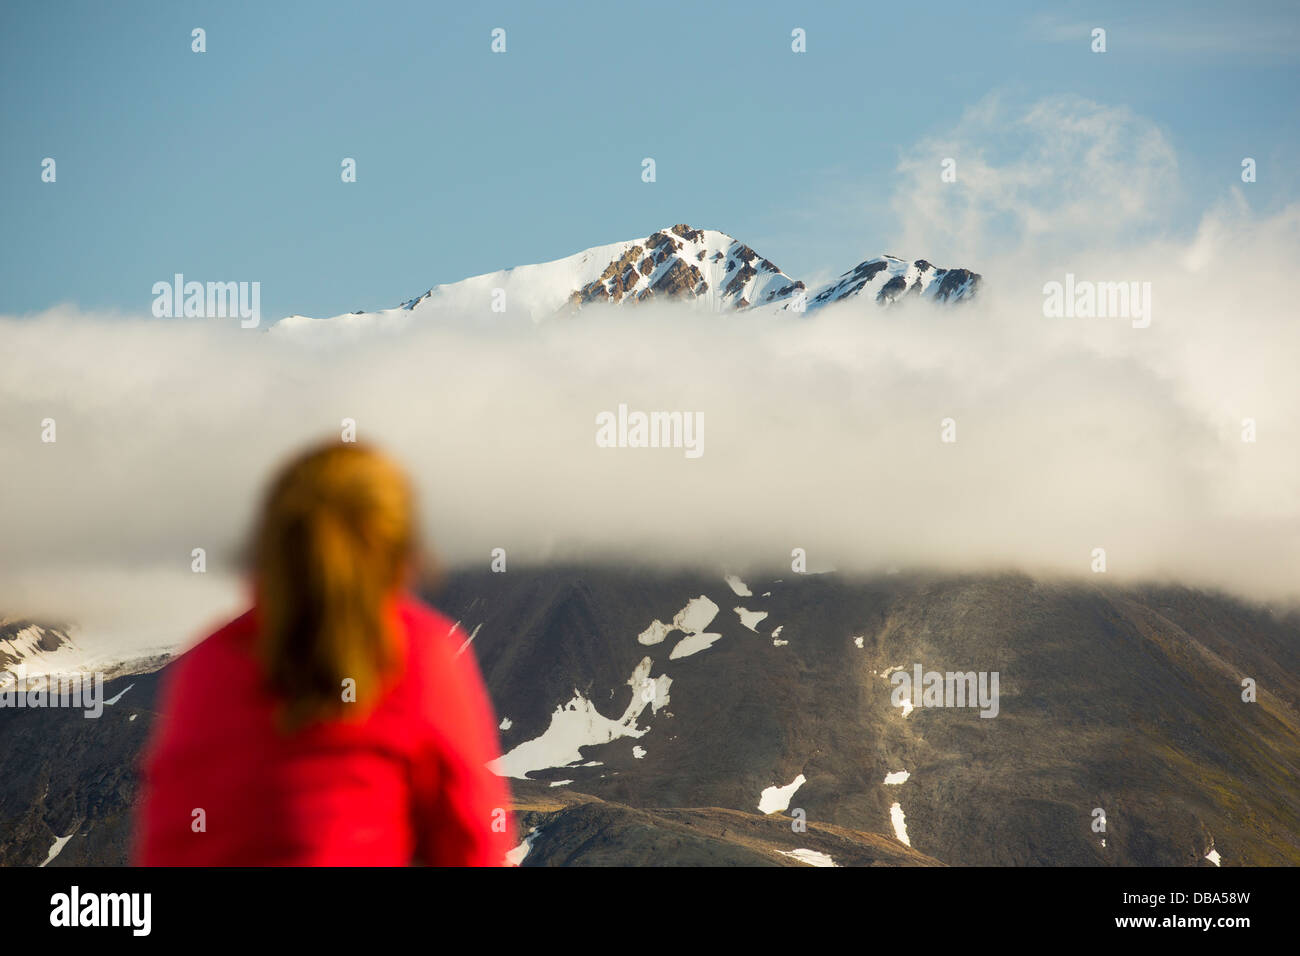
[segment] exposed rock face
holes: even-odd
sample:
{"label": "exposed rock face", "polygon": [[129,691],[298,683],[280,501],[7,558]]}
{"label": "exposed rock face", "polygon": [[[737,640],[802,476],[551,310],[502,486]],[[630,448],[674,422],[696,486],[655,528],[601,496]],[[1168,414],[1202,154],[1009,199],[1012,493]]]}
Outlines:
{"label": "exposed rock face", "polygon": [[934,295],[938,299],[945,301],[965,297],[977,287],[981,277],[965,269],[942,270],[942,276],[939,286]]}
{"label": "exposed rock face", "polygon": [[572,305],[579,306],[590,302],[606,300],[618,302],[639,283],[641,276],[648,275],[647,264],[653,269],[652,258],[646,257],[640,264],[641,273],[638,275],[636,263],[644,250],[642,246],[636,245],[629,249],[619,258],[609,263],[598,279],[573,293],[571,299]]}
{"label": "exposed rock face", "polygon": [[879,305],[890,305],[904,298],[921,298],[941,302],[954,302],[967,300],[975,296],[983,277],[964,269],[937,269],[925,259],[909,263],[891,255],[865,261],[814,293],[810,305],[822,306],[867,294]]}
{"label": "exposed rock face", "polygon": [[677,258],[655,281],[649,290],[650,294],[672,297],[701,294],[705,283],[699,269],[694,265]]}
{"label": "exposed rock face", "polygon": [[881,303],[894,301],[901,296],[908,286],[904,275],[893,275],[881,288],[876,297],[877,301]]}
{"label": "exposed rock face", "polygon": [[757,275],[757,271],[746,262],[740,269],[731,279],[728,283],[725,289],[725,294],[734,296],[740,294],[746,284]]}
{"label": "exposed rock face", "polygon": [[568,301],[573,310],[594,303],[615,303],[673,300],[704,300],[716,311],[747,309],[753,301],[776,302],[791,288],[803,288],[767,259],[760,259],[752,249],[722,234],[678,224],[632,245],[609,263],[596,278],[575,291]]}

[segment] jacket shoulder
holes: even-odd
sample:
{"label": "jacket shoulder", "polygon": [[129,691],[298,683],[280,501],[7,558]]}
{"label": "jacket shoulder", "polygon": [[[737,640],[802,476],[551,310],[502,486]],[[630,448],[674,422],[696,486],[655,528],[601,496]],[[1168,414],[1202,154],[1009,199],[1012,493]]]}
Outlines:
{"label": "jacket shoulder", "polygon": [[412,642],[436,653],[455,652],[469,635],[461,635],[459,625],[417,598],[408,597],[403,599],[400,605],[400,612],[410,632]]}

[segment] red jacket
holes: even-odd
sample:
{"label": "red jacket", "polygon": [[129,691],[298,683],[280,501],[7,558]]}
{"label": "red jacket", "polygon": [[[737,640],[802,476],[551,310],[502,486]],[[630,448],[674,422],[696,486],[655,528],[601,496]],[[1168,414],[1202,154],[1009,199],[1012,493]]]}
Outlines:
{"label": "red jacket", "polygon": [[484,766],[500,754],[494,716],[472,651],[456,655],[464,639],[448,620],[410,597],[398,603],[407,659],[402,673],[370,715],[360,722],[327,722],[287,735],[274,728],[274,702],[263,686],[252,652],[255,629],[255,608],[223,627],[176,661],[163,688],[161,714],[142,766],[142,797],[137,808],[135,861],[144,865],[266,866],[279,865],[501,865],[515,835],[506,782]]}

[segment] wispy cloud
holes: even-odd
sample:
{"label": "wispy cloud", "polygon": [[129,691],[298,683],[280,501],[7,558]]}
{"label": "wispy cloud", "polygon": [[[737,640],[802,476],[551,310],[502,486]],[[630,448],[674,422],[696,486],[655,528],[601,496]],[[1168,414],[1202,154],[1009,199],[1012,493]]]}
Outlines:
{"label": "wispy cloud", "polygon": [[[908,149],[899,164],[893,206],[902,231],[894,243],[905,248],[926,248],[936,260],[971,265],[1005,254],[1049,253],[1130,242],[1148,232],[1160,230],[1179,193],[1178,163],[1174,148],[1159,127],[1124,107],[1105,106],[1074,95],[1050,96],[1028,106],[1012,105],[992,94],[967,110],[953,127]],[[945,162],[951,162],[954,176],[942,177]]]}

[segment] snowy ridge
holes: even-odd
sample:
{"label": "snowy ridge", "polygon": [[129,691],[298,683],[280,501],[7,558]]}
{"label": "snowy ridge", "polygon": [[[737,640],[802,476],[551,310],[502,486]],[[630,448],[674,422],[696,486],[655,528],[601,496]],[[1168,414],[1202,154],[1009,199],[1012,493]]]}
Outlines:
{"label": "snowy ridge", "polygon": [[59,670],[58,666],[50,668],[56,661],[63,666],[75,661],[80,655],[66,629],[45,626],[23,620],[10,621],[0,620],[0,670],[9,670],[21,665],[32,674],[50,669]]}
{"label": "snowy ridge", "polygon": [[724,313],[748,311],[804,313],[861,295],[883,306],[911,297],[949,303],[974,297],[982,277],[965,269],[940,269],[923,259],[909,262],[889,255],[865,260],[832,282],[811,291],[747,245],[722,232],[677,224],[640,239],[597,246],[558,260],[497,271],[438,286],[395,307],[372,312],[360,311],[319,320],[297,314],[284,318],[273,327],[283,331],[328,324],[333,327],[358,328],[376,325],[395,326],[441,315],[489,314],[502,311],[526,314],[534,323],[595,304],[625,305],[667,300],[696,302],[705,311]]}
{"label": "snowy ridge", "polygon": [[156,670],[183,649],[193,625],[167,628],[166,624],[135,628],[121,628],[111,625],[95,627],[89,630],[77,624],[55,626],[39,624],[27,619],[0,619],[0,687],[17,677],[32,679],[54,675],[103,674],[105,679]]}
{"label": "snowy ridge", "polygon": [[837,280],[822,287],[813,293],[808,304],[809,310],[856,296],[867,296],[879,304],[887,305],[909,296],[945,302],[972,298],[982,277],[965,269],[938,269],[923,258],[910,262],[891,256],[883,256],[862,262]]}

